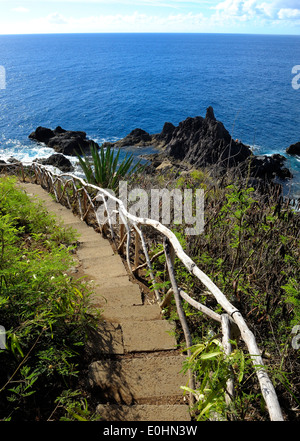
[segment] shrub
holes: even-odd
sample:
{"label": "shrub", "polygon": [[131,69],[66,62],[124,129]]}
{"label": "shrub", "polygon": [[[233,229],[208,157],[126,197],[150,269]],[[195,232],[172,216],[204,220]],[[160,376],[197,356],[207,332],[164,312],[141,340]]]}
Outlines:
{"label": "shrub", "polygon": [[87,329],[93,325],[89,315],[89,290],[85,282],[72,280],[68,272],[72,264],[72,250],[76,241],[76,237],[72,230],[66,230],[59,226],[40,204],[34,203],[20,190],[16,188],[14,179],[0,179],[0,324],[6,328],[6,349],[0,351],[0,419],[25,420],[47,419],[51,412],[55,407],[54,401],[65,388],[70,389],[78,383],[79,367],[83,360]]}
{"label": "shrub", "polygon": [[87,182],[105,189],[110,189],[117,192],[119,181],[126,178],[131,173],[133,173],[141,169],[140,162],[133,164],[134,158],[132,154],[128,156],[127,153],[124,159],[119,162],[120,150],[115,151],[109,146],[105,148],[101,146],[99,151],[94,144],[91,144],[91,159],[87,156],[83,154],[83,156],[77,155],[82,169],[85,175]]}

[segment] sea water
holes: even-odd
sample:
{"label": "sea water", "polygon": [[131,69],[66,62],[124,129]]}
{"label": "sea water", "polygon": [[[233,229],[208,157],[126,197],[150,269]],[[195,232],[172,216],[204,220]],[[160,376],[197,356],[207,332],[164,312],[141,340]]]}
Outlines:
{"label": "sea water", "polygon": [[[23,161],[31,161],[36,158],[49,156],[53,150],[28,139],[28,135],[39,126],[54,128],[59,125],[66,129],[86,131],[88,137],[100,143],[120,139],[136,128],[141,128],[150,133],[159,133],[167,120],[175,125],[190,116],[205,116],[207,106],[213,106],[216,118],[222,122],[234,138],[252,146],[256,154],[282,153],[288,158],[287,166],[293,170],[294,178],[289,185],[291,193],[300,196],[300,158],[286,156],[285,150],[290,144],[300,141],[300,90],[292,86],[294,66],[300,65],[300,36],[212,34],[59,34],[53,35],[0,35],[0,65],[5,73],[5,87],[0,87],[0,158],[6,159],[12,156]],[[139,149],[136,154],[145,153]]]}

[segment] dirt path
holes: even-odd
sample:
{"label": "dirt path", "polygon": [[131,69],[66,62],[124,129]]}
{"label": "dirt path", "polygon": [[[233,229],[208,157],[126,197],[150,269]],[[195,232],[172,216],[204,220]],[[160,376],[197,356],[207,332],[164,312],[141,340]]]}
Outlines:
{"label": "dirt path", "polygon": [[184,402],[181,386],[188,382],[181,372],[184,358],[176,349],[173,324],[161,318],[161,312],[158,304],[144,304],[138,285],[130,281],[127,272],[119,255],[114,253],[110,243],[83,222],[68,209],[55,202],[48,193],[36,184],[20,184],[29,195],[41,199],[49,211],[55,214],[66,226],[70,226],[80,233],[79,244],[77,252],[78,266],[84,274],[94,281],[95,287],[92,302],[101,309],[103,321],[99,325],[99,331],[89,343],[97,360],[89,365],[89,383],[99,400],[97,410],[105,421],[190,421],[188,405]]}

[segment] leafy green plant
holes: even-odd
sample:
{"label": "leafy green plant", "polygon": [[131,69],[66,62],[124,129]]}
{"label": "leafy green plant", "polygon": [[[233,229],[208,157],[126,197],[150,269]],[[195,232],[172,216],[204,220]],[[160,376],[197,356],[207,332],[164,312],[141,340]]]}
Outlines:
{"label": "leafy green plant", "polygon": [[296,277],[290,277],[287,283],[281,287],[284,291],[286,295],[284,300],[286,304],[292,307],[294,315],[293,319],[291,321],[291,326],[300,324],[300,284],[299,280],[296,279]]}
{"label": "leafy green plant", "polygon": [[[198,236],[184,236],[184,225],[173,225],[173,231],[177,233],[186,252],[203,272],[208,275],[224,294],[242,314],[253,332],[264,355],[264,360],[276,387],[280,401],[291,420],[299,420],[298,408],[300,399],[298,382],[300,362],[300,352],[293,349],[291,329],[300,323],[299,293],[300,225],[300,216],[287,201],[278,196],[278,187],[266,184],[264,189],[249,187],[247,179],[240,179],[235,170],[216,178],[213,168],[210,172],[204,169],[186,173],[172,172],[138,176],[134,176],[130,185],[134,188],[137,182],[143,188],[163,187],[172,188],[190,188],[194,190],[201,187],[205,190],[204,214],[205,218],[204,233]],[[230,411],[241,419],[267,418],[253,372],[242,383],[236,382],[238,392],[235,398],[234,407]],[[225,312],[199,281],[188,273],[183,265],[175,259],[176,280],[179,286],[195,299],[219,313]],[[189,328],[194,342],[205,343],[208,326],[218,333],[219,329],[218,324],[212,324],[200,313],[196,313],[183,302]],[[164,256],[153,262],[154,275],[158,274],[161,281],[166,281]],[[149,244],[154,254],[158,252],[161,237],[153,235]],[[171,302],[168,312],[172,319],[177,320],[175,308]],[[178,332],[177,336],[183,341],[183,335]],[[218,388],[218,381],[212,386]]]}
{"label": "leafy green plant", "polygon": [[121,162],[119,159],[121,149],[116,151],[109,146],[104,148],[102,145],[99,151],[95,145],[96,144],[91,144],[91,158],[84,154],[81,156],[77,154],[78,160],[88,182],[106,189],[110,189],[116,192],[118,188],[119,181],[126,178],[128,175],[137,171],[141,171],[140,161],[133,165],[134,159],[133,154],[125,156]]}
{"label": "leafy green plant", "polygon": [[62,411],[63,413],[60,417],[60,421],[96,421],[100,419],[100,416],[90,411],[86,398],[82,396],[82,392],[79,390],[64,390],[60,396],[55,400],[56,406],[48,420],[52,420],[55,414]]}
{"label": "leafy green plant", "polygon": [[[239,414],[239,419],[245,414],[245,406],[242,405],[243,402],[251,401],[253,397],[246,397],[245,393],[241,391],[241,386],[250,370],[250,359],[246,358],[243,352],[237,348],[229,355],[225,355],[222,347],[219,341],[215,338],[211,338],[195,345],[191,347],[192,355],[185,361],[184,370],[191,369],[194,374],[196,382],[196,390],[193,390],[186,386],[182,386],[182,389],[187,392],[192,392],[195,397],[197,397],[194,410],[196,419],[199,421],[214,419],[236,419]],[[235,395],[230,397],[230,401],[228,404],[225,397],[228,380],[233,380],[235,385]]]}
{"label": "leafy green plant", "polygon": [[42,205],[33,202],[20,190],[16,188],[15,179],[0,179],[0,273],[0,324],[6,328],[6,349],[0,352],[0,419],[20,420],[35,419],[38,408],[40,420],[44,418],[45,408],[50,409],[56,397],[64,388],[72,386],[78,379],[88,330],[95,325],[90,313],[89,298],[91,292],[88,284],[82,280],[74,281],[68,273],[73,263],[72,251],[76,242],[76,235],[70,230],[65,230],[57,225],[54,218],[48,214]]}

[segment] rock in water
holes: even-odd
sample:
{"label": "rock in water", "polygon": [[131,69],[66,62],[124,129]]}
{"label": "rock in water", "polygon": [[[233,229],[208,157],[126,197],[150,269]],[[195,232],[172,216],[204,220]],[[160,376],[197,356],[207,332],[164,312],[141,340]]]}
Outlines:
{"label": "rock in water", "polygon": [[29,135],[29,139],[33,139],[39,142],[44,142],[42,143],[48,144],[49,141],[55,134],[51,129],[39,126],[36,130]]}
{"label": "rock in water", "polygon": [[36,130],[29,135],[29,138],[44,143],[49,147],[53,148],[56,152],[61,153],[65,155],[72,156],[76,156],[77,153],[80,154],[83,152],[90,152],[90,147],[91,143],[95,144],[98,148],[98,144],[91,140],[88,140],[85,132],[81,131],[70,131],[63,129],[59,126],[54,130],[47,128],[39,126]]}
{"label": "rock in water", "polygon": [[287,153],[291,155],[296,155],[300,156],[300,142],[297,142],[297,143],[290,145],[286,150]]}
{"label": "rock in water", "polygon": [[105,142],[103,145],[104,147],[109,146],[113,146],[118,148],[128,146],[142,146],[147,145],[151,143],[152,139],[151,135],[145,131],[139,128],[135,128],[137,129],[132,130],[126,137],[120,140],[115,143]]}
{"label": "rock in water", "polygon": [[37,162],[43,165],[50,165],[59,168],[61,171],[66,172],[71,172],[75,169],[69,159],[64,156],[63,154],[58,153],[52,155],[48,158],[43,158],[35,160],[35,162]]}
{"label": "rock in water", "polygon": [[244,161],[252,155],[250,148],[238,141],[233,140],[231,136],[222,123],[216,120],[213,109],[210,106],[207,110],[205,118],[198,116],[199,117],[188,118],[184,121],[180,123],[178,127],[173,131],[172,136],[166,147],[168,154],[176,159],[183,159],[188,162],[192,163],[196,167],[200,167],[215,164],[221,167],[234,166]]}
{"label": "rock in water", "polygon": [[200,116],[190,117],[183,121],[176,127],[172,124],[167,122],[164,126],[162,132],[158,134],[150,135],[146,132],[140,129],[136,129],[120,141],[108,144],[114,147],[130,146],[137,145],[152,146],[160,149],[161,154],[154,156],[154,163],[161,164],[163,160],[167,158],[178,166],[178,161],[188,163],[197,168],[213,165],[217,171],[221,172],[231,167],[240,166],[240,171],[247,174],[250,168],[251,176],[264,179],[272,179],[276,176],[283,178],[293,177],[287,168],[283,168],[284,157],[280,155],[273,155],[272,157],[262,156],[255,156],[249,147],[238,140],[234,140],[221,122],[215,118],[213,107],[207,107],[205,118]]}

